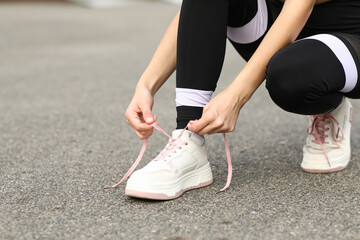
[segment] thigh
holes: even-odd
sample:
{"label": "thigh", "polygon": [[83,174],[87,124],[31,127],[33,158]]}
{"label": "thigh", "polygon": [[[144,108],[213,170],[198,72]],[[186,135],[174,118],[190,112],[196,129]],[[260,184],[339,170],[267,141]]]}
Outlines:
{"label": "thigh", "polygon": [[228,21],[227,37],[239,54],[247,61],[248,61],[255,51],[278,15],[280,11],[272,2],[271,0],[234,0],[230,1]]}
{"label": "thigh", "polygon": [[359,73],[359,52],[360,42],[358,37],[355,35],[336,33],[334,34],[322,34],[311,36],[307,38],[299,40],[281,50],[273,56],[268,65],[266,86],[275,103],[288,111],[305,114],[312,114],[323,113],[335,107],[343,95],[354,98],[360,98]]}
{"label": "thigh", "polygon": [[[322,102],[322,99],[330,93],[335,93],[341,98],[339,91],[344,87],[345,81],[345,75],[341,63],[328,46],[315,39],[304,39],[287,46],[276,53],[271,59],[267,67],[266,86],[273,101],[278,105],[287,111],[304,114],[312,114],[323,113],[329,109],[326,103],[320,107],[315,104]],[[336,100],[330,105],[336,105]]]}
{"label": "thigh", "polygon": [[[359,35],[344,33],[332,33],[330,34],[320,34],[308,37],[299,41],[314,40],[320,42],[324,45],[328,47],[340,63],[343,71],[345,82],[344,86],[338,91],[342,93],[346,96],[352,98],[360,98],[360,82],[359,84],[360,76],[360,37]],[[329,65],[327,71],[332,72],[336,69],[332,69],[331,65]]]}
{"label": "thigh", "polygon": [[343,89],[344,95],[350,98],[360,98],[360,35],[351,34],[343,33],[333,33],[332,35],[336,37],[341,40],[341,41],[349,52],[347,59],[342,60],[343,68],[347,71],[346,74],[347,81],[352,81],[347,89]]}

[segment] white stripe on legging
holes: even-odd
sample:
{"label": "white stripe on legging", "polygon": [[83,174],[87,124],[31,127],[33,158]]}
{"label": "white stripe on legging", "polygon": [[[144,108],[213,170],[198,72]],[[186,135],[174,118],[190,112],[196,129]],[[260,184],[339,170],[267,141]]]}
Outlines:
{"label": "white stripe on legging", "polygon": [[314,39],[322,42],[328,46],[333,52],[341,63],[344,69],[345,75],[345,85],[341,92],[349,92],[355,88],[358,78],[358,73],[356,64],[349,50],[343,42],[338,38],[332,35],[328,34],[320,34],[309,37],[304,39]]}
{"label": "white stripe on legging", "polygon": [[208,91],[192,89],[182,88],[176,88],[176,106],[186,106],[203,107],[210,101],[213,93],[213,91]]}
{"label": "white stripe on legging", "polygon": [[264,35],[267,29],[268,21],[268,14],[267,5],[265,0],[257,0],[258,4],[258,9],[257,13],[253,19],[250,22],[243,26],[234,28],[232,27],[227,27],[227,34],[228,38],[235,42],[242,44],[248,44],[254,42]]}

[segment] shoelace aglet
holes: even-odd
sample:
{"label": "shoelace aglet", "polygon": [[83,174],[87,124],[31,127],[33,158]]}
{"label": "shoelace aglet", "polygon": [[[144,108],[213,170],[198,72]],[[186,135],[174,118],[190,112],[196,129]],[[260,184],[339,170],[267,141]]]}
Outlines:
{"label": "shoelace aglet", "polygon": [[220,190],[215,194],[217,194],[226,190],[230,185],[232,177],[232,165],[230,151],[228,145],[227,138],[226,140],[226,135],[225,133],[223,134],[225,147],[226,152],[228,167],[228,173],[226,185]]}
{"label": "shoelace aglet", "polygon": [[120,181],[120,182],[114,185],[110,186],[104,186],[103,189],[107,189],[119,187],[118,186],[124,181]]}
{"label": "shoelace aglet", "polygon": [[125,181],[130,176],[132,172],[129,174],[127,173],[129,173],[131,169],[130,169],[119,182],[111,186],[104,186],[103,189],[115,188],[117,187]]}

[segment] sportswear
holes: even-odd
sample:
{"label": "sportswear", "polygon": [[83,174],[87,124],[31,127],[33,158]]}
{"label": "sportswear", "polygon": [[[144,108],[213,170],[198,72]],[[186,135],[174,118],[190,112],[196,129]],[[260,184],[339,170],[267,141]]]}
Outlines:
{"label": "sportswear", "polygon": [[[267,69],[266,84],[270,95],[274,102],[286,111],[308,115],[320,114],[331,111],[340,104],[343,96],[351,98],[360,98],[360,86],[359,82],[360,70],[360,0],[334,0],[314,6],[313,11],[305,26],[299,35],[298,40],[279,51],[270,61]],[[202,114],[202,109],[211,99],[221,72],[225,53],[227,38],[237,51],[245,60],[249,60],[282,10],[283,4],[277,0],[184,0],[181,8],[179,24],[177,53],[176,90],[177,129],[184,128],[190,120],[199,119]]]}

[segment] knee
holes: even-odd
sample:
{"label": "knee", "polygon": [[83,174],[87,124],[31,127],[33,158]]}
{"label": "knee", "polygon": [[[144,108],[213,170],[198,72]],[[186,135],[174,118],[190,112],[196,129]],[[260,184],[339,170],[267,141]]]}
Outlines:
{"label": "knee", "polygon": [[311,90],[310,91],[311,85],[307,83],[308,78],[304,77],[304,70],[298,61],[294,60],[294,55],[286,51],[286,49],[280,51],[272,57],[268,64],[266,74],[266,87],[272,100],[280,107],[287,111],[292,111],[291,107],[292,108],[298,103],[302,102],[307,96]]}

